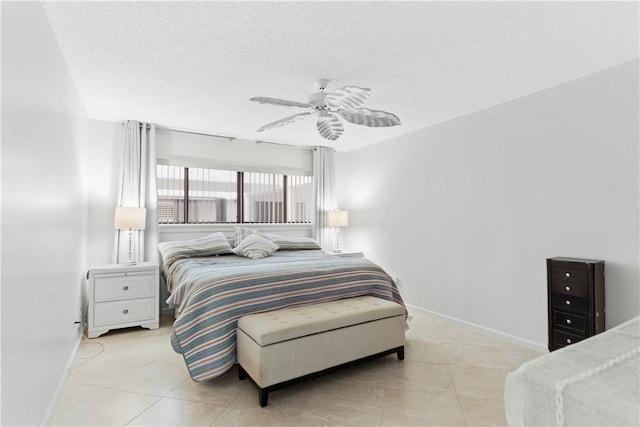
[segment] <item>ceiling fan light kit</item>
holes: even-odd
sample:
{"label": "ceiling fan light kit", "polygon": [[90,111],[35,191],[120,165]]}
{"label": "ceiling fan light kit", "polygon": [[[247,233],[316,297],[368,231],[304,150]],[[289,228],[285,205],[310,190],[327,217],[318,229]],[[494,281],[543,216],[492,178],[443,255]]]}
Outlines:
{"label": "ceiling fan light kit", "polygon": [[302,113],[298,113],[267,124],[259,128],[258,132],[283,126],[315,113],[318,117],[316,126],[319,133],[323,138],[333,141],[337,140],[344,132],[344,127],[338,116],[351,123],[369,127],[389,127],[401,124],[400,119],[394,114],[388,112],[361,107],[370,95],[372,89],[355,86],[345,86],[329,93],[323,92],[330,81],[326,79],[317,80],[318,92],[309,95],[307,103],[267,97],[254,97],[249,100],[263,104],[304,108],[310,110]]}

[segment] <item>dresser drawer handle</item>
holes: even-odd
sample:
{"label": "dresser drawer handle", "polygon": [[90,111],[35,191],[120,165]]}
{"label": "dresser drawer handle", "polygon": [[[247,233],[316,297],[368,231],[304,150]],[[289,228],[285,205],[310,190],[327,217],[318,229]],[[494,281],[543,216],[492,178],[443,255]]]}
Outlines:
{"label": "dresser drawer handle", "polygon": [[570,278],[571,276],[572,275],[568,272],[566,272],[565,275],[566,278]]}
{"label": "dresser drawer handle", "polygon": [[567,344],[571,344],[572,343],[571,339],[567,338],[566,340]]}
{"label": "dresser drawer handle", "polygon": [[127,309],[125,309],[121,312],[126,315],[127,313],[128,315],[129,310]]}
{"label": "dresser drawer handle", "polygon": [[127,285],[126,284],[123,288],[124,291],[128,291],[129,290],[129,286]]}
{"label": "dresser drawer handle", "polygon": [[571,301],[570,300],[566,300],[565,303],[567,305],[571,305]]}
{"label": "dresser drawer handle", "polygon": [[571,287],[569,286],[565,286],[565,290],[567,291],[571,291]]}
{"label": "dresser drawer handle", "polygon": [[566,319],[566,323],[569,324],[573,323],[572,322],[570,319]]}

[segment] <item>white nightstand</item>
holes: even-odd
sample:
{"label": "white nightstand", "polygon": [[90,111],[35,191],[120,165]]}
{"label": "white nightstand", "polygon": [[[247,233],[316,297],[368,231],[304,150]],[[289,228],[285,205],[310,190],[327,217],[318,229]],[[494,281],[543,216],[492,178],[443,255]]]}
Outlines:
{"label": "white nightstand", "polygon": [[96,338],[112,329],[136,326],[140,326],[151,329],[159,328],[159,268],[157,264],[144,262],[133,266],[128,266],[120,264],[113,264],[92,268],[88,272],[88,338]]}
{"label": "white nightstand", "polygon": [[347,257],[364,258],[364,256],[363,252],[325,252],[328,254],[339,257]]}

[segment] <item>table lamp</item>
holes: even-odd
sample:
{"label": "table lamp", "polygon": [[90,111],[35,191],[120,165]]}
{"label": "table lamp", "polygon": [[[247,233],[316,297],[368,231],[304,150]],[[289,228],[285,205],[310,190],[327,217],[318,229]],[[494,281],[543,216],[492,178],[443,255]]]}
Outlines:
{"label": "table lamp", "polygon": [[128,260],[126,265],[136,265],[137,263],[134,256],[133,243],[133,229],[144,229],[146,224],[146,209],[137,207],[116,207],[115,213],[114,228],[122,230],[125,229],[129,230],[128,237],[129,235],[128,250]]}
{"label": "table lamp", "polygon": [[348,226],[348,211],[344,210],[335,210],[328,212],[328,226],[336,228],[336,249],[333,251],[336,253],[340,253],[341,251],[339,247],[339,237],[340,227],[344,227]]}

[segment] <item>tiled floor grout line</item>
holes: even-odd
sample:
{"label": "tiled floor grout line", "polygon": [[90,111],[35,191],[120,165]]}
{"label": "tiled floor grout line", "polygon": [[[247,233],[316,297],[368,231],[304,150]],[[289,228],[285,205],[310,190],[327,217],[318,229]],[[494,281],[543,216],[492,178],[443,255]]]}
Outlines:
{"label": "tiled floor grout line", "polygon": [[[451,369],[451,364],[447,362],[447,368],[452,381],[455,394],[457,403],[464,420],[465,424],[465,426],[470,427],[469,421],[467,419],[468,417],[463,409],[462,404],[460,401],[460,395],[457,388]],[[445,360],[446,358],[446,351],[445,353]]]}
{"label": "tiled floor grout line", "polygon": [[[159,402],[164,397],[159,397],[159,398],[149,405],[148,407],[141,411],[135,416],[123,425],[123,427],[130,425],[133,421],[138,418],[148,410]],[[153,396],[156,397],[158,396]]]}

